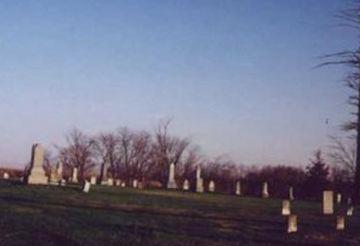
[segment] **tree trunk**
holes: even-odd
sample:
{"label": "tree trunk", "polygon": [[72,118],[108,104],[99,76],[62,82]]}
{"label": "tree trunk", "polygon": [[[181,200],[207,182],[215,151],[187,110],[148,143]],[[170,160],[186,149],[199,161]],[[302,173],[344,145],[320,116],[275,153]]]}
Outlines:
{"label": "tree trunk", "polygon": [[358,92],[358,99],[359,101],[357,103],[357,114],[356,125],[357,129],[356,134],[357,134],[356,141],[356,160],[355,175],[354,186],[353,195],[353,199],[356,204],[359,204],[360,202],[360,102],[359,98],[360,94],[360,87],[359,85]]}

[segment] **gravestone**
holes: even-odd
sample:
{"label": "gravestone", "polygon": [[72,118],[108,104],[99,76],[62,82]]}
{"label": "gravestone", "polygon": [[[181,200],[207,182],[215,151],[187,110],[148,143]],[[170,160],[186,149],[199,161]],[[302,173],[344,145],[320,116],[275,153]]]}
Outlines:
{"label": "gravestone", "polygon": [[91,183],[87,181],[86,180],[83,188],[83,192],[88,193],[90,191]]}
{"label": "gravestone", "polygon": [[352,216],[353,214],[354,207],[352,206],[351,206],[347,208],[347,216]]}
{"label": "gravestone", "polygon": [[138,186],[138,181],[139,180],[135,179],[133,181],[133,188],[137,188]]}
{"label": "gravestone", "polygon": [[113,178],[108,178],[107,183],[108,186],[113,186],[114,185],[114,181]]}
{"label": "gravestone", "polygon": [[268,198],[269,197],[268,188],[268,183],[266,182],[263,183],[262,192],[262,197],[264,198]]}
{"label": "gravestone", "polygon": [[183,185],[183,189],[184,191],[188,191],[190,187],[189,182],[187,179],[185,179]]}
{"label": "gravestone", "polygon": [[63,178],[60,182],[61,187],[62,186],[65,186],[66,184],[66,180],[64,179]]}
{"label": "gravestone", "polygon": [[240,181],[237,181],[236,184],[236,189],[235,194],[239,196],[241,195],[241,185]]}
{"label": "gravestone", "polygon": [[5,179],[9,179],[10,177],[8,173],[6,171],[3,175],[4,180]]}
{"label": "gravestone", "polygon": [[334,196],[333,191],[327,190],[328,191],[323,191],[323,214],[328,215],[333,214],[334,211],[333,206],[334,205],[333,198]]}
{"label": "gravestone", "polygon": [[91,176],[90,183],[92,185],[96,185],[97,180],[96,176]]}
{"label": "gravestone", "polygon": [[337,199],[337,204],[340,204],[342,199],[342,195],[339,193],[337,193],[337,197],[336,201]]}
{"label": "gravestone", "polygon": [[171,163],[169,169],[169,176],[167,186],[168,189],[176,189],[177,187],[175,180],[175,164],[173,163]]}
{"label": "gravestone", "polygon": [[121,180],[120,179],[116,179],[115,184],[115,186],[120,186],[121,184]]}
{"label": "gravestone", "polygon": [[57,178],[60,182],[62,180],[63,176],[63,164],[60,160],[57,164],[56,172],[57,176]]}
{"label": "gravestone", "polygon": [[205,192],[204,191],[203,183],[203,179],[201,177],[201,170],[200,166],[197,166],[196,175],[196,192],[201,193]]}
{"label": "gravestone", "polygon": [[295,215],[289,215],[288,218],[288,227],[287,231],[288,233],[292,233],[297,232],[297,216]]}
{"label": "gravestone", "polygon": [[48,183],[48,178],[46,177],[44,169],[43,170],[44,151],[41,145],[39,144],[34,144],[32,147],[32,153],[31,162],[28,179],[28,184],[44,184],[44,185]]}
{"label": "gravestone", "polygon": [[289,189],[289,200],[292,201],[294,200],[293,188],[292,185]]}
{"label": "gravestone", "polygon": [[214,181],[211,180],[209,183],[209,190],[208,188],[209,192],[214,192],[215,190],[215,185]]}
{"label": "gravestone", "polygon": [[283,200],[282,205],[282,215],[287,216],[291,214],[290,205],[290,200]]}
{"label": "gravestone", "polygon": [[337,215],[336,222],[336,230],[344,230],[345,228],[345,217],[341,215],[339,215],[338,217]]}
{"label": "gravestone", "polygon": [[126,187],[126,183],[124,182],[122,182],[121,185],[122,188],[125,188]]}
{"label": "gravestone", "polygon": [[78,170],[75,166],[73,169],[72,178],[72,182],[74,183],[78,183]]}

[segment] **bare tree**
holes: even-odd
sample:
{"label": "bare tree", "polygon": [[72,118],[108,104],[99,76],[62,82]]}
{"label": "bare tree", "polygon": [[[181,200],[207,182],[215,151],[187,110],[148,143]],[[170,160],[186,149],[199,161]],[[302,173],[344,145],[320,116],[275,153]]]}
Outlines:
{"label": "bare tree", "polygon": [[153,147],[153,159],[155,166],[155,172],[158,177],[160,182],[165,186],[167,181],[168,172],[169,166],[172,162],[176,166],[181,163],[185,151],[189,146],[190,143],[188,139],[184,138],[180,138],[175,136],[171,136],[168,131],[170,120],[164,122],[160,122],[155,132]]}
{"label": "bare tree", "polygon": [[[352,95],[349,98],[349,104],[355,108],[355,112],[353,112],[355,119],[349,122],[344,125],[344,130],[355,131],[356,133],[356,159],[354,183],[353,192],[353,199],[356,203],[360,203],[360,45],[351,50],[348,50],[334,54],[325,56],[329,61],[325,62],[320,66],[336,64],[345,65],[349,68],[349,72],[345,80],[346,86],[352,91]],[[360,42],[360,0],[355,0],[353,5],[350,9],[342,11],[339,16],[345,23],[344,25],[355,29]]]}
{"label": "bare tree", "polygon": [[99,182],[103,181],[103,180],[106,176],[108,170],[113,171],[112,175],[115,176],[115,172],[114,172],[116,164],[117,163],[119,158],[118,147],[119,143],[119,139],[115,134],[111,133],[100,133],[95,139],[94,147],[96,154],[97,159],[99,159],[100,165],[100,173]]}
{"label": "bare tree", "polygon": [[339,165],[350,173],[352,174],[352,179],[354,178],[355,172],[356,147],[355,140],[354,138],[350,138],[348,142],[344,143],[340,138],[331,136],[330,139],[332,140],[332,144],[330,146],[331,151],[329,154],[329,156],[334,164],[337,166]]}
{"label": "bare tree", "polygon": [[67,146],[60,149],[59,157],[63,162],[66,167],[71,167],[71,168],[75,167],[79,169],[79,180],[83,181],[86,173],[90,170],[95,167],[93,146],[94,146],[95,141],[83,133],[79,130],[75,128],[69,132],[66,136]]}

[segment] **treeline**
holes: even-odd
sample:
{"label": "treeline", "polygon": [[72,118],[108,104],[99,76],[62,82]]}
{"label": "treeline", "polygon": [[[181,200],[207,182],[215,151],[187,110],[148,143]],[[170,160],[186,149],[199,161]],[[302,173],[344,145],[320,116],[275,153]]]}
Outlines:
{"label": "treeline", "polygon": [[66,146],[55,146],[55,155],[46,151],[44,166],[48,176],[60,161],[63,165],[63,174],[65,179],[70,179],[73,168],[77,168],[80,182],[95,175],[100,183],[105,177],[119,179],[130,185],[135,178],[145,186],[150,187],[166,187],[170,163],[174,163],[176,168],[176,181],[180,188],[186,178],[190,183],[190,189],[195,191],[196,177],[196,167],[201,165],[202,175],[206,191],[210,180],[214,181],[216,185],[216,192],[229,193],[235,193],[236,182],[240,181],[243,195],[260,196],[263,182],[268,182],[270,195],[276,197],[288,197],[289,187],[293,187],[295,195],[300,198],[320,198],[323,189],[332,189],[346,195],[350,194],[352,182],[352,176],[343,168],[329,166],[325,162],[320,151],[316,152],[305,168],[284,165],[280,166],[265,166],[261,167],[240,165],[231,160],[220,157],[210,160],[200,154],[197,147],[188,139],[175,136],[169,133],[169,122],[161,122],[153,132],[141,131],[135,131],[125,127],[112,132],[102,133],[90,136],[77,129],[71,130],[66,136]]}

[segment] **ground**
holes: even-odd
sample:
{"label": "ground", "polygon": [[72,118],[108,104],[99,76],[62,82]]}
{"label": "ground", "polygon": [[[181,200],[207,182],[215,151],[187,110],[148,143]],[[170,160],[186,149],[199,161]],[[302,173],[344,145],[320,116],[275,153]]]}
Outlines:
{"label": "ground", "polygon": [[336,215],[330,216],[321,216],[321,204],[316,202],[294,201],[292,211],[298,215],[299,225],[299,232],[291,235],[286,233],[286,218],[281,215],[281,199],[265,199],[215,194],[199,194],[160,190],[138,190],[127,188],[92,186],[89,194],[82,193],[79,186],[56,187],[52,186],[25,186],[2,181],[0,185],[0,245],[150,245],[312,245],[360,245],[360,211],[355,209],[354,216],[346,218],[346,231],[337,233],[335,226]]}

